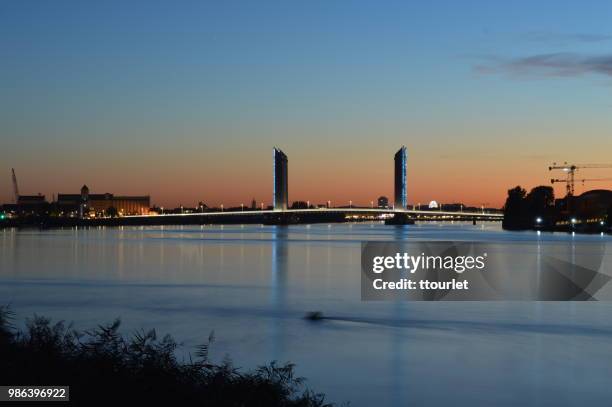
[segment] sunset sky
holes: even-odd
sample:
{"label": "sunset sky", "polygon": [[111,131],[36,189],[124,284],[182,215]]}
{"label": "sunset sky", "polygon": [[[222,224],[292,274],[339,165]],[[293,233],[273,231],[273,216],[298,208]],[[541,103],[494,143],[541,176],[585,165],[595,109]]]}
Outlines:
{"label": "sunset sky", "polygon": [[[236,205],[255,199],[270,205],[272,196],[272,147],[279,146],[289,157],[289,199],[345,205],[349,200],[366,206],[380,195],[393,196],[393,154],[402,144],[408,147],[408,203],[436,201],[502,206],[508,188],[519,184],[526,188],[549,183],[551,162],[612,163],[612,2],[476,1],[371,2],[322,0],[318,1],[127,2],[123,1],[3,1],[0,6],[0,202],[11,202],[10,168],[15,167],[22,194],[76,192],[85,183],[93,193],[150,194],[155,205]],[[612,169],[584,171],[580,177],[612,177]],[[577,187],[577,193],[592,188],[612,188],[612,181]]]}

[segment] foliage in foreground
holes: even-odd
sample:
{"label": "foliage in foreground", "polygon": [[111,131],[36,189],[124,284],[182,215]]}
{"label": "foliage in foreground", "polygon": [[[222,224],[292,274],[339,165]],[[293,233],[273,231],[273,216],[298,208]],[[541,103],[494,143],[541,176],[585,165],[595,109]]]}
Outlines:
{"label": "foliage in foreground", "polygon": [[27,321],[25,331],[16,330],[12,324],[13,314],[7,307],[0,307],[0,382],[4,385],[69,385],[72,404],[89,405],[110,405],[127,402],[137,405],[168,403],[176,405],[223,406],[294,406],[298,407],[326,406],[323,395],[315,394],[303,386],[303,379],[294,376],[293,364],[278,365],[274,362],[250,372],[242,372],[234,368],[229,361],[219,364],[210,363],[208,356],[209,346],[213,339],[211,334],[207,343],[198,347],[195,360],[179,362],[174,354],[178,344],[168,335],[159,339],[154,331],[139,332],[130,337],[124,337],[119,332],[120,321],[88,331],[80,332],[61,322],[53,323],[48,319],[37,315]]}

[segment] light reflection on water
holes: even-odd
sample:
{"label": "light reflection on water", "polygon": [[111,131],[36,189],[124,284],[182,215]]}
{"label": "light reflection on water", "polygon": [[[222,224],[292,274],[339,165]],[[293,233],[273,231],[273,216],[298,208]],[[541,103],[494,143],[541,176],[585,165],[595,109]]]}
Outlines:
{"label": "light reflection on water", "polygon": [[[335,401],[350,400],[354,406],[389,405],[523,405],[536,406],[583,405],[587,402],[607,405],[612,394],[609,384],[612,372],[612,306],[608,303],[469,302],[454,303],[361,302],[360,297],[359,261],[361,240],[474,240],[494,242],[533,241],[535,251],[539,241],[610,241],[610,237],[501,232],[495,224],[427,224],[404,227],[391,227],[378,224],[283,226],[203,226],[33,231],[0,230],[0,297],[2,303],[11,303],[20,319],[37,313],[74,322],[83,329],[120,316],[124,322],[124,332],[153,327],[182,341],[187,351],[205,340],[211,330],[216,330],[212,356],[220,361],[228,353],[238,366],[251,367],[274,359],[295,362],[312,387]],[[315,323],[302,319],[308,311],[321,311],[330,319]],[[603,267],[611,265],[608,254]]]}

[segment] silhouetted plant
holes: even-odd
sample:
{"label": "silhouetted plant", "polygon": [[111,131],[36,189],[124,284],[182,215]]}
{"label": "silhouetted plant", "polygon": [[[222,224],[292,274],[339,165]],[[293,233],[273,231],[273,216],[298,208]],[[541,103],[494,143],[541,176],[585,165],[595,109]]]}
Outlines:
{"label": "silhouetted plant", "polygon": [[538,186],[534,188],[527,194],[526,190],[518,186],[508,190],[508,196],[504,208],[504,217],[502,225],[506,229],[529,229],[534,227],[536,223],[536,219],[540,218],[540,226],[548,225],[554,222],[555,217],[554,202],[554,191],[552,187],[548,186]]}
{"label": "silhouetted plant", "polygon": [[508,229],[519,229],[524,227],[525,211],[525,205],[524,200],[526,193],[525,189],[521,188],[520,185],[508,190],[508,195],[504,207],[504,211],[503,228]]}
{"label": "silhouetted plant", "polygon": [[119,334],[120,320],[101,326],[89,331],[80,332],[61,321],[53,324],[50,319],[36,316],[26,321],[25,330],[16,330],[12,324],[13,312],[7,307],[0,307],[0,357],[3,362],[0,366],[0,383],[7,385],[69,385],[71,402],[75,405],[107,405],[128,403],[157,405],[246,406],[318,407],[327,406],[323,396],[305,388],[303,379],[295,376],[293,364],[278,365],[275,361],[250,372],[243,372],[233,367],[229,358],[217,365],[209,361],[210,346],[214,340],[214,332],[209,335],[207,342],[197,347],[196,361],[178,362],[175,355],[178,344],[168,334],[159,340],[155,330],[135,332],[130,338]]}

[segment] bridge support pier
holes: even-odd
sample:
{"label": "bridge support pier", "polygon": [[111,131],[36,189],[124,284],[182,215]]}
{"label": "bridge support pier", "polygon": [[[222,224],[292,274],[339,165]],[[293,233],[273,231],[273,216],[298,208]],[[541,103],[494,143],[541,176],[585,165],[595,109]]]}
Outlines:
{"label": "bridge support pier", "polygon": [[296,214],[288,213],[283,211],[279,212],[269,213],[264,215],[263,223],[266,225],[283,225],[296,224],[300,223],[300,219]]}
{"label": "bridge support pier", "polygon": [[394,214],[393,218],[392,218],[385,220],[385,224],[388,225],[411,225],[415,223],[414,219],[411,217],[406,213],[399,212]]}

